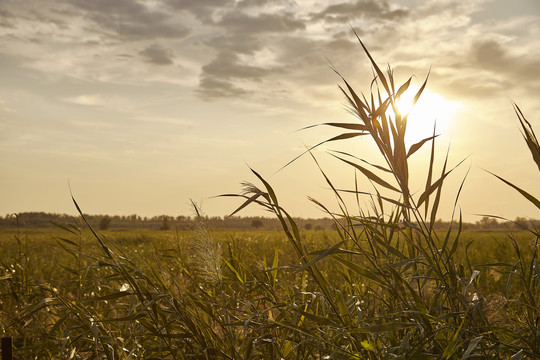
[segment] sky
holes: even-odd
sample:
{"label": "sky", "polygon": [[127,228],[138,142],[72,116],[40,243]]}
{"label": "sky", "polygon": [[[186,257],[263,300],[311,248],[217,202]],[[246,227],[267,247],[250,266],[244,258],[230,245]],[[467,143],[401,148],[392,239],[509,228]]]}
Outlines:
{"label": "sky", "polygon": [[[191,199],[209,216],[226,216],[240,204],[238,199],[214,197],[221,194],[241,192],[243,181],[259,184],[249,168],[257,171],[275,188],[281,203],[293,216],[318,218],[326,215],[308,199],[308,195],[337,210],[336,202],[311,156],[303,156],[284,169],[280,169],[308,147],[340,133],[329,127],[302,128],[319,123],[357,121],[347,110],[346,101],[338,86],[342,83],[332,66],[360,93],[369,94],[373,69],[352,31],[353,27],[382,69],[390,64],[400,84],[412,76],[417,89],[430,73],[426,91],[411,114],[409,144],[430,134],[437,118],[439,170],[448,150],[450,166],[465,160],[448,178],[439,215],[449,220],[459,187],[466,176],[457,206],[466,221],[478,221],[480,215],[540,218],[538,210],[487,171],[493,172],[540,197],[540,177],[520,133],[511,101],[515,101],[540,134],[540,2],[536,0],[381,0],[112,0],[26,0],[0,0],[0,214],[34,211],[76,214],[69,188],[84,212],[92,214],[191,215]],[[343,144],[325,144],[312,152],[327,175],[341,188],[354,189],[355,172],[329,155],[331,149],[346,150],[366,160],[382,164],[370,140],[362,136]],[[414,192],[422,190],[429,151],[419,151],[411,159]],[[245,209],[240,215],[268,215],[255,207]],[[372,184],[360,179],[360,190],[373,192]],[[361,199],[360,208],[370,210],[369,198]]]}

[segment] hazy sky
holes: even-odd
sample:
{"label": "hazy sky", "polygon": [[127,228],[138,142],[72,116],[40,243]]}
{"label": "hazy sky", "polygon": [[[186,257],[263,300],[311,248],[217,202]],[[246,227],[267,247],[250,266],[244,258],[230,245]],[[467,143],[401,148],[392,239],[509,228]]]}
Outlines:
{"label": "hazy sky", "polygon": [[[540,134],[540,2],[536,0],[394,0],[345,0],[329,1],[307,0],[50,0],[0,1],[0,213],[35,211],[76,213],[69,194],[68,180],[83,211],[93,214],[190,215],[189,198],[201,203],[207,215],[227,215],[239,202],[211,196],[239,192],[241,181],[256,181],[247,165],[261,173],[275,188],[283,206],[296,216],[320,217],[324,214],[306,199],[308,195],[319,199],[335,209],[334,202],[313,160],[307,155],[278,173],[274,173],[308,146],[339,133],[327,127],[295,131],[316,123],[354,121],[339,90],[340,78],[330,69],[330,61],[359,92],[369,92],[372,70],[347,22],[355,28],[382,68],[390,64],[401,83],[412,74],[418,87],[432,68],[419,124],[410,131],[430,134],[429,117],[438,117],[441,127],[439,154],[443,156],[450,145],[450,164],[468,158],[448,182],[441,216],[448,218],[458,185],[470,167],[459,206],[468,221],[477,221],[475,214],[540,217],[538,210],[484,170],[494,172],[540,196],[540,177],[520,134],[511,101],[516,101]],[[344,188],[353,188],[354,172],[328,156],[326,145],[314,153],[335,183]],[[368,160],[381,163],[368,139],[360,139],[345,148]],[[423,177],[427,159],[427,152],[418,152],[412,163]],[[362,182],[363,190],[371,191],[370,184]],[[255,214],[255,208],[246,210],[243,215]],[[415,189],[420,190],[423,184],[419,179]]]}

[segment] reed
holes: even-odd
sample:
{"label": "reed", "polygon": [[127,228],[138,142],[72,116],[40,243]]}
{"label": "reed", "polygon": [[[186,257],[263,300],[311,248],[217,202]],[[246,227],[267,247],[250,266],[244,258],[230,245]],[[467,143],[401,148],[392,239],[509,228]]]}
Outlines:
{"label": "reed", "polygon": [[[329,248],[312,251],[307,249],[294,221],[282,207],[269,183],[258,172],[252,171],[262,184],[262,190],[250,184],[240,196],[245,199],[239,210],[250,204],[256,204],[272,211],[281,222],[284,231],[295,250],[302,270],[311,277],[317,295],[299,312],[307,318],[295,329],[299,337],[316,341],[309,351],[322,357],[341,358],[436,358],[505,357],[516,359],[526,356],[537,357],[539,351],[535,321],[538,317],[538,274],[532,274],[537,268],[538,231],[531,230],[533,254],[524,256],[512,235],[508,234],[519,260],[514,264],[490,264],[507,268],[508,281],[504,300],[486,295],[478,285],[478,279],[489,265],[473,266],[456,256],[461,234],[461,214],[456,207],[463,183],[458,190],[454,203],[453,213],[459,212],[455,230],[451,225],[442,236],[433,228],[436,219],[445,180],[460,163],[450,167],[448,153],[443,157],[441,171],[436,171],[436,133],[408,147],[405,143],[408,115],[400,113],[397,105],[402,95],[409,89],[411,78],[396,86],[391,68],[383,73],[358,36],[359,42],[370,62],[375,74],[369,96],[358,94],[344,78],[334,69],[343,82],[342,91],[357,122],[319,124],[346,131],[307,149],[335,197],[340,211],[335,212],[315,199],[310,199],[336,221],[340,236]],[[350,153],[329,151],[335,159],[348,165],[371,182],[375,191],[361,191],[356,180],[352,189],[338,189],[318,163],[311,149],[326,143],[353,140],[366,136],[374,142],[384,162],[382,166]],[[430,146],[430,156],[423,191],[415,195],[410,188],[409,159],[424,146]],[[538,166],[538,142],[530,125],[515,105],[525,140]],[[370,196],[372,207],[355,213],[349,210],[345,196]],[[341,281],[337,283],[319,269],[318,264],[324,259],[340,265],[337,271]],[[538,199],[495,174],[537,206]],[[413,103],[417,102],[426,86],[427,78],[414,97]],[[296,343],[297,348],[305,346],[304,341]],[[494,316],[497,311],[503,312],[505,316]],[[503,308],[494,309],[495,302]]]}

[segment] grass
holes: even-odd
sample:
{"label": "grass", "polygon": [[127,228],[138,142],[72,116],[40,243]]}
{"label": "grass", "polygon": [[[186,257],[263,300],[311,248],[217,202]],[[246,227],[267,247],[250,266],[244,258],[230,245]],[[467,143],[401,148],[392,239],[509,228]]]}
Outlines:
{"label": "grass", "polygon": [[[68,329],[66,319],[55,330],[53,324],[58,323],[67,310],[60,299],[96,309],[85,316],[97,318],[96,313],[111,320],[120,317],[110,311],[126,311],[133,304],[125,302],[133,293],[122,296],[120,290],[126,281],[98,266],[101,248],[88,230],[82,228],[80,238],[62,229],[32,230],[22,237],[22,258],[28,258],[27,267],[17,267],[26,263],[20,259],[19,246],[15,232],[5,232],[0,240],[3,251],[3,270],[16,266],[15,272],[7,271],[1,274],[11,273],[12,278],[1,281],[3,335],[14,335],[18,355],[24,348],[28,353],[27,358],[58,358],[61,354],[68,358],[74,348],[81,359],[93,353],[88,348],[96,345],[91,341],[92,333],[88,331],[86,342],[80,338],[73,344],[65,343],[66,349],[62,351],[62,339]],[[297,302],[311,300],[311,293],[317,295],[306,276],[302,276],[295,267],[296,261],[292,247],[281,232],[270,230],[250,231],[212,231],[211,235],[224,251],[224,266],[221,280],[234,287],[238,297],[243,291],[243,303],[252,304],[260,303],[263,307],[258,311],[271,315],[275,321],[282,310],[283,304],[273,308],[270,304],[278,305],[287,301]],[[189,247],[199,241],[200,234],[195,231],[168,232],[143,230],[112,231],[108,234],[140,268],[160,269],[162,278],[170,289],[179,280],[189,283],[191,276],[209,293],[211,287],[216,287],[216,279],[199,273],[200,268],[193,267],[190,257],[197,254]],[[466,250],[472,267],[483,271],[476,284],[491,296],[507,284],[505,269],[500,267],[494,275],[477,266],[489,260],[506,261],[511,258],[513,249],[502,232],[482,232],[470,231],[462,234],[464,245],[457,249],[458,257],[464,257],[467,242],[474,241]],[[304,231],[300,233],[309,252],[317,253],[326,248],[330,240],[338,236],[336,231]],[[359,277],[356,282],[349,279],[339,289],[343,292],[355,292],[361,307],[368,309],[366,303],[372,294],[367,288],[367,282]],[[124,325],[115,327],[106,326],[107,331],[115,341],[115,346],[124,345],[133,330],[125,319]],[[319,263],[321,272],[328,277],[344,276],[342,266],[323,258]],[[57,242],[59,237],[72,241],[71,247],[85,254],[77,260],[74,255],[60,247]],[[522,231],[517,234],[519,246],[528,247],[529,234]],[[268,291],[261,284],[274,283],[275,298],[268,298]],[[139,349],[138,355],[144,357],[156,352],[150,349]],[[282,266],[280,270],[272,271],[268,280],[265,270]],[[192,272],[188,275],[182,273],[184,266]],[[241,290],[247,286],[254,288],[248,293]],[[291,288],[299,293],[294,296],[288,293]],[[132,346],[142,341],[133,339]],[[40,305],[36,308],[27,308],[31,305]],[[47,303],[40,301],[56,298]],[[258,354],[256,347],[251,354]],[[85,278],[80,285],[79,278]],[[50,254],[43,258],[42,253]],[[79,270],[73,268],[77,263]]]}
{"label": "grass", "polygon": [[[209,231],[202,216],[193,232],[169,233],[169,237],[156,239],[151,233],[130,236],[98,233],[87,222],[75,200],[83,224],[59,225],[54,245],[49,242],[37,246],[30,235],[14,235],[10,249],[3,254],[0,277],[2,333],[14,336],[19,358],[113,359],[465,359],[474,358],[519,359],[540,357],[539,307],[538,229],[524,227],[522,231],[492,234],[463,233],[459,209],[453,205],[457,220],[444,232],[434,230],[444,182],[458,164],[452,166],[447,153],[439,161],[436,156],[436,134],[408,147],[405,143],[408,115],[399,113],[396,104],[412,80],[396,86],[391,69],[383,72],[358,38],[375,72],[369,96],[358,94],[344,78],[342,90],[357,122],[323,124],[343,131],[319,144],[353,140],[359,136],[370,138],[379,149],[380,159],[361,159],[350,153],[331,152],[335,159],[355,169],[357,175],[350,189],[335,188],[330,175],[318,167],[336,199],[338,212],[312,198],[313,202],[335,220],[337,231],[320,232],[302,231],[281,204],[271,185],[254,169],[253,175],[260,185],[245,183],[242,193],[223,195],[243,200],[233,214],[248,206],[259,206],[271,212],[280,221],[282,232],[256,232],[226,235]],[[422,193],[416,194],[410,190],[409,159],[424,146],[431,148]],[[538,167],[538,142],[530,125],[516,105],[525,140]],[[496,176],[534,204],[538,201],[533,195],[502,177]],[[367,177],[374,188],[369,193],[358,187],[357,177]],[[372,204],[368,210],[360,206],[366,196]],[[357,211],[348,207],[350,197],[358,203]],[[427,77],[414,99],[419,99],[427,83]],[[306,152],[319,167],[311,148]]]}

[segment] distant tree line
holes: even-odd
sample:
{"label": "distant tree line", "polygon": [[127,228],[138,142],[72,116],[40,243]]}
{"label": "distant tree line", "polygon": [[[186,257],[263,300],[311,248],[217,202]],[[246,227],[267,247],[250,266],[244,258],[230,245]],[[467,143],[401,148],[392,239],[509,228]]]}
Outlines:
{"label": "distant tree line", "polygon": [[[509,228],[518,229],[522,228],[522,229],[530,227],[531,225],[536,228],[540,228],[540,220],[524,218],[525,217],[518,217],[514,220],[510,221],[507,221],[493,217],[487,216],[483,216],[482,218],[474,223],[463,223],[462,226],[463,230],[468,230],[472,229],[477,230],[506,230]],[[435,223],[434,228],[437,230],[441,230],[448,229],[450,222],[439,220]],[[458,222],[454,221],[456,227]]]}
{"label": "distant tree line", "polygon": [[[102,230],[118,228],[128,229],[133,228],[145,228],[159,230],[184,229],[193,229],[197,220],[195,216],[172,216],[164,215],[149,217],[142,217],[136,214],[124,216],[114,215],[91,215],[85,214],[85,217],[92,227]],[[42,228],[53,227],[57,224],[81,224],[81,217],[62,214],[39,212],[25,212],[17,214],[10,214],[0,217],[0,227],[19,227]],[[282,229],[278,219],[263,217],[241,217],[237,216],[227,217],[212,217],[204,216],[204,223],[214,229]],[[308,230],[329,230],[334,228],[334,221],[328,217],[319,219],[295,219],[299,227]]]}
{"label": "distant tree line", "polygon": [[[102,230],[118,228],[128,229],[133,228],[143,228],[159,230],[168,230],[175,229],[182,230],[193,229],[196,224],[196,217],[190,216],[172,216],[164,215],[149,217],[142,217],[136,214],[124,216],[114,215],[84,215],[92,227]],[[81,224],[81,217],[62,214],[39,212],[25,212],[17,214],[8,214],[0,218],[0,227],[17,227],[42,228],[53,227],[57,224]],[[213,229],[282,229],[278,219],[263,217],[242,217],[238,216],[226,217],[212,217],[204,216],[204,222]],[[502,221],[492,217],[486,216],[474,223],[462,223],[463,229],[488,230],[506,229],[510,227],[516,228],[532,225],[540,229],[540,220],[535,220],[519,217],[512,221]],[[297,218],[295,220],[301,229],[310,230],[330,230],[335,229],[335,222],[329,218],[309,219]],[[438,220],[433,227],[437,230],[444,230],[448,228],[449,222]]]}

